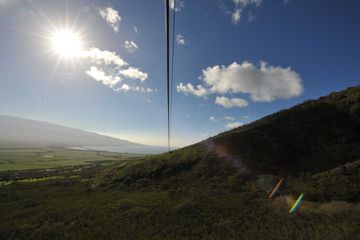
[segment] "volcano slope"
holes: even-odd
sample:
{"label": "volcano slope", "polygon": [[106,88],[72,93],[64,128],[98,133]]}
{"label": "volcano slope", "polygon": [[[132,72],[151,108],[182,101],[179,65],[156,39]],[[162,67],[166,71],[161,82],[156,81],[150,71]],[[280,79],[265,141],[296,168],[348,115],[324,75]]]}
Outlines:
{"label": "volcano slope", "polygon": [[[35,183],[14,183],[0,188],[0,239],[350,239],[360,239],[360,87],[353,87],[294,107],[271,115],[247,125],[237,128],[188,147],[164,154],[123,161],[98,172],[91,178],[80,175],[76,178],[51,180]],[[290,214],[290,209],[300,194],[305,194],[296,211]],[[269,194],[284,176],[284,181],[270,199]]]}
{"label": "volcano slope", "polygon": [[[360,85],[303,103],[286,110],[281,111],[249,124],[221,134],[191,146],[173,152],[129,162],[125,162],[104,171],[95,178],[94,183],[97,187],[125,191],[140,191],[150,192],[154,191],[167,192],[175,205],[176,212],[167,212],[170,225],[179,222],[176,230],[171,227],[173,236],[190,237],[185,234],[190,232],[201,238],[212,236],[216,238],[253,239],[262,239],[266,236],[275,239],[353,239],[360,236],[359,228],[354,225],[360,223],[360,100]],[[289,214],[289,210],[300,193],[304,193],[304,199],[294,216]],[[272,199],[268,195],[282,176],[286,178]]]}
{"label": "volcano slope", "polygon": [[139,160],[135,162],[124,163],[109,169],[99,176],[97,184],[111,187],[132,184],[138,181],[152,183],[162,183],[175,178],[180,178],[191,185],[203,180],[221,177],[238,176],[244,178],[249,178],[262,175],[306,176],[319,173],[345,164],[360,159],[360,86],[334,93],[316,100],[307,101],[292,108],[275,113],[252,123],[237,128],[188,147],[172,152]]}

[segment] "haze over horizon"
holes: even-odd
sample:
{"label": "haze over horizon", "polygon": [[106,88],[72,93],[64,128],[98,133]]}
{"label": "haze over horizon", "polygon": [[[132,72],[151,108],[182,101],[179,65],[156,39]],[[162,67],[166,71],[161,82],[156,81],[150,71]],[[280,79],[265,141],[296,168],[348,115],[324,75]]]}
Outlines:
{"label": "haze over horizon", "polygon": [[93,146],[111,146],[115,147],[128,146],[142,146],[142,145],[121,139],[113,138],[95,133],[82,130],[40,121],[9,116],[4,116],[0,115],[0,144],[7,143],[11,146],[22,146],[22,144],[38,147],[39,146],[51,146],[70,147]]}
{"label": "haze over horizon", "polygon": [[[166,111],[164,8],[164,0],[148,1],[75,1],[14,1],[6,0],[0,2],[0,50],[3,56],[0,63],[0,115],[10,115],[77,128],[147,145],[166,146]],[[176,43],[174,69],[172,125],[172,145],[177,147],[186,146],[216,134],[253,121],[274,112],[326,94],[359,84],[359,72],[360,36],[357,24],[360,20],[357,10],[360,3],[354,0],[346,1],[243,0],[197,1],[177,1],[176,24]]]}

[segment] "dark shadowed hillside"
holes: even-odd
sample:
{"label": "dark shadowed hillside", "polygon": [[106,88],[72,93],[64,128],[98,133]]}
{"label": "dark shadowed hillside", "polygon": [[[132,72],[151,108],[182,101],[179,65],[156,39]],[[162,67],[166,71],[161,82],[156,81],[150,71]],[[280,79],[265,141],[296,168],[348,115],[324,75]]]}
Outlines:
{"label": "dark shadowed hillside", "polygon": [[252,177],[260,174],[291,175],[299,176],[299,175],[319,173],[359,159],[360,153],[360,85],[343,91],[334,93],[316,100],[307,101],[292,108],[275,113],[252,123],[224,133],[194,145],[169,153],[119,165],[106,171],[98,177],[97,184],[114,186],[133,183],[137,181],[143,184],[161,180],[170,177],[176,182],[188,181],[194,183],[194,179],[198,180],[205,179],[214,179],[218,176],[233,176]]}
{"label": "dark shadowed hillside", "polygon": [[333,93],[325,97],[315,100],[305,102],[290,109],[279,112],[266,117],[253,123],[219,135],[209,141],[216,146],[223,146],[230,155],[252,170],[259,172],[292,173],[307,172],[318,172],[329,169],[356,159],[360,157],[360,87],[354,87],[341,92]]}

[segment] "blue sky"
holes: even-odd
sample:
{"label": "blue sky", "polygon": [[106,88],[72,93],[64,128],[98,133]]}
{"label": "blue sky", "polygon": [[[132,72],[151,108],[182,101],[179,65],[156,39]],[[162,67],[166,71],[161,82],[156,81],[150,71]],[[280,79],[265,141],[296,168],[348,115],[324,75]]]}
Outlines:
{"label": "blue sky", "polygon": [[[174,146],[184,146],[240,125],[248,123],[274,112],[326,94],[360,84],[360,62],[359,1],[325,0],[321,1],[307,0],[196,0],[178,0],[176,18],[177,43],[175,47],[175,63],[173,89],[172,142]],[[0,114],[30,118],[93,131],[150,145],[166,145],[166,94],[165,63],[164,0],[85,1],[81,0],[65,1],[35,0],[23,1],[5,0],[0,2]],[[56,36],[65,32],[77,37],[76,41],[81,42],[81,54],[72,41],[64,46],[62,39]]]}

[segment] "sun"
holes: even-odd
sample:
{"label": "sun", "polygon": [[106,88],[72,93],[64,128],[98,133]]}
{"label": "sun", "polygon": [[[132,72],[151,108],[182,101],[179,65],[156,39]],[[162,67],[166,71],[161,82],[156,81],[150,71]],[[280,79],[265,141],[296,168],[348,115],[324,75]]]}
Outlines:
{"label": "sun", "polygon": [[60,57],[65,58],[73,58],[79,56],[83,53],[83,44],[79,34],[75,32],[68,30],[58,30],[53,32],[51,37],[50,39],[51,41],[52,51],[59,55]]}

